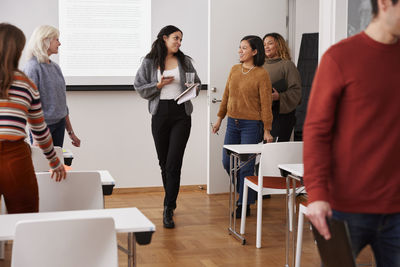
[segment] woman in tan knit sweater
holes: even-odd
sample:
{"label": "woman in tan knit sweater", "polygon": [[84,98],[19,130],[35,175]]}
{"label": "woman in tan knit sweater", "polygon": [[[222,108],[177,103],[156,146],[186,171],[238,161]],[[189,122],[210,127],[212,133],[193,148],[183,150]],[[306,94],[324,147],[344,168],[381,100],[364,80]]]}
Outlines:
{"label": "woman in tan knit sweater", "polygon": [[[271,112],[272,99],[271,94],[272,88],[267,71],[262,67],[265,60],[265,54],[262,40],[257,36],[250,35],[242,38],[238,52],[241,64],[237,64],[232,67],[227,81],[217,120],[213,127],[213,133],[217,133],[224,117],[228,115],[227,129],[224,144],[254,144],[258,143],[263,139],[268,142],[272,142],[273,138],[270,133],[272,126],[272,110]],[[237,185],[239,194],[236,213],[237,218],[241,217],[241,207],[244,181],[245,176],[254,175],[254,159],[239,170]],[[229,157],[224,148],[223,155],[223,165],[229,175],[230,172]],[[249,189],[248,196],[248,204],[254,203],[257,196],[255,191]],[[250,214],[249,204],[247,207],[247,215]]]}
{"label": "woman in tan knit sweater", "polygon": [[268,73],[269,74],[273,89],[272,97],[273,103],[272,107],[273,119],[271,134],[280,141],[289,141],[296,120],[295,117],[295,111],[301,100],[301,82],[300,75],[295,65],[291,60],[289,50],[283,37],[277,33],[268,33],[263,38],[266,58],[264,66]]}

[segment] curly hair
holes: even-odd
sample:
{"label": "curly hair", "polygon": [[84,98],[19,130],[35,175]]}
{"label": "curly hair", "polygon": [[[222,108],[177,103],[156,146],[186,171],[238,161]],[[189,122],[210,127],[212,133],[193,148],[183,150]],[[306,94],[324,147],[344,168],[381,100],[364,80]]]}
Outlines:
{"label": "curly hair", "polygon": [[274,39],[276,43],[278,57],[282,58],[280,59],[291,60],[289,49],[286,42],[282,36],[280,34],[276,33],[269,33],[264,36],[263,41],[264,42],[266,38],[270,36],[270,37],[274,38]]}

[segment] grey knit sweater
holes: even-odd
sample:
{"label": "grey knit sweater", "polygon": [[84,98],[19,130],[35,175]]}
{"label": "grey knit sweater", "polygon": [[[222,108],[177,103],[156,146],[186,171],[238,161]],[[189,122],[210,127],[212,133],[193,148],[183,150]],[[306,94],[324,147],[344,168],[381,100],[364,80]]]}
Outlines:
{"label": "grey knit sweater", "polygon": [[39,63],[35,57],[33,57],[25,64],[24,72],[36,85],[39,91],[43,110],[46,123],[49,125],[55,124],[68,115],[68,110],[66,100],[66,86],[64,78],[60,68],[56,63],[52,61],[49,63]]}
{"label": "grey knit sweater", "polygon": [[[157,113],[161,90],[156,87],[158,82],[157,73],[157,68],[159,67],[154,64],[153,60],[145,58],[142,63],[136,74],[135,78],[134,85],[135,90],[139,93],[141,97],[148,100],[148,107],[149,111],[153,116]],[[180,75],[181,87],[181,93],[186,89],[185,82],[185,71],[178,59],[178,66]],[[195,72],[195,83],[201,83],[196,71],[193,66],[190,59],[186,56],[185,61],[188,68],[187,72]],[[184,102],[186,114],[191,115],[193,108],[191,101],[186,101],[188,102]]]}

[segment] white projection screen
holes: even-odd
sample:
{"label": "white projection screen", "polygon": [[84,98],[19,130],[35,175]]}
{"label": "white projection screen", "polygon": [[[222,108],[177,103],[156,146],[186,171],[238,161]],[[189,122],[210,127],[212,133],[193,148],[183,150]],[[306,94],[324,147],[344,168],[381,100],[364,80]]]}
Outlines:
{"label": "white projection screen", "polygon": [[62,47],[62,52],[59,56],[59,63],[65,77],[67,85],[132,85],[134,77],[142,59],[151,46],[151,1],[147,0],[59,0],[59,18],[60,40]]}

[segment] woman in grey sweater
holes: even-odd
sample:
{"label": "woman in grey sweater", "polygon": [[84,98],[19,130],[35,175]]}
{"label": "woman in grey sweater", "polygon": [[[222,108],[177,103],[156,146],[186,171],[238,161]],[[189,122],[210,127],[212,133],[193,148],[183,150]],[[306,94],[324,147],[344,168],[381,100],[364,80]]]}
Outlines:
{"label": "woman in grey sweater", "polygon": [[181,169],[184,152],[190,134],[191,122],[191,114],[194,109],[190,100],[178,105],[174,99],[182,92],[186,89],[185,82],[185,73],[190,72],[195,73],[195,82],[200,84],[200,80],[191,62],[190,58],[180,51],[180,47],[182,39],[182,31],[173,25],[168,25],[161,29],[152,45],[152,49],[145,57],[135,77],[134,88],[144,98],[148,100],[148,105],[149,111],[152,115],[152,133],[156,148],[165,192],[164,203],[163,222],[164,228],[174,228],[173,212],[176,207],[176,200],[179,192]]}
{"label": "woman in grey sweater", "polygon": [[64,78],[60,68],[56,63],[48,58],[53,54],[58,54],[58,48],[61,44],[59,41],[59,31],[53,27],[48,25],[44,25],[36,28],[33,33],[28,44],[28,56],[29,60],[25,66],[24,71],[29,78],[35,83],[40,93],[41,101],[45,119],[52,136],[54,145],[62,147],[63,145],[65,129],[67,131],[73,145],[79,147],[80,145],[80,140],[74,133],[69,117],[69,113],[66,101],[66,86]]}

